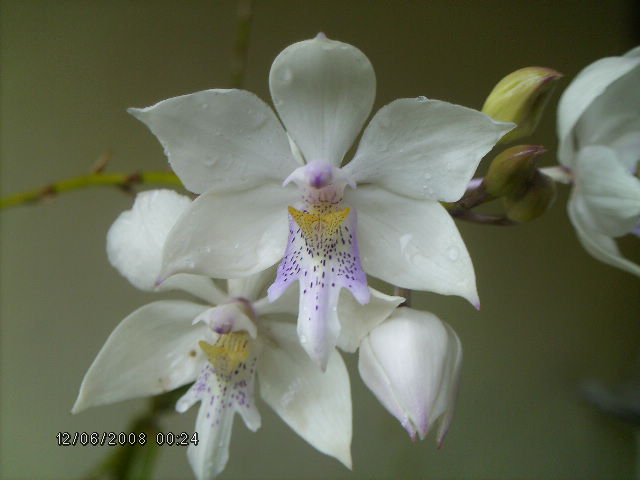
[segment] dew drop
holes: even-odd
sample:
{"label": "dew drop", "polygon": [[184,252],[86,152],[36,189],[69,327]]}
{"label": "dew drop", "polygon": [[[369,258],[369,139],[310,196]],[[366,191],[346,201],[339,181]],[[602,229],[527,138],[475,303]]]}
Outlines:
{"label": "dew drop", "polygon": [[432,174],[428,172],[427,171],[424,175],[424,179],[426,180],[430,180],[432,178]]}
{"label": "dew drop", "polygon": [[290,68],[284,68],[281,74],[281,80],[284,85],[288,85],[291,84],[293,78],[293,74]]}
{"label": "dew drop", "polygon": [[417,96],[417,101],[421,103],[426,102],[428,100],[427,97],[423,96],[419,96],[418,98]]}
{"label": "dew drop", "polygon": [[200,105],[202,109],[206,109],[210,106],[206,103],[203,103]]}
{"label": "dew drop", "polygon": [[452,261],[456,261],[459,257],[459,252],[457,247],[453,246],[452,246],[448,248],[447,252],[448,258]]}

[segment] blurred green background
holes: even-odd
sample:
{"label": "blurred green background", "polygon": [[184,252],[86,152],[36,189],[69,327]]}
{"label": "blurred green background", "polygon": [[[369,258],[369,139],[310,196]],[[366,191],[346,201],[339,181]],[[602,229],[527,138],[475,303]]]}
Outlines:
{"label": "blurred green background", "polygon": [[[458,410],[443,450],[436,450],[433,437],[414,444],[362,383],[350,357],[354,411],[353,472],[305,444],[262,402],[263,427],[254,435],[236,420],[229,465],[221,478],[331,478],[512,479],[632,478],[637,475],[635,433],[629,425],[600,413],[583,401],[578,387],[585,379],[622,380],[633,370],[639,350],[640,280],[593,260],[580,248],[565,212],[567,189],[561,187],[558,201],[542,219],[512,229],[459,224],[476,268],[482,309],[479,313],[461,299],[416,293],[415,306],[432,311],[453,325],[463,342],[465,357]],[[234,1],[72,1],[2,0],[0,15],[2,32],[1,189],[2,196],[86,172],[109,147],[114,151],[109,171],[158,170],[167,166],[161,147],[144,126],[125,113],[127,106],[143,107],[172,96],[228,85],[237,7]],[[122,431],[145,403],[137,400],[91,410],[74,416],[69,413],[82,377],[111,330],[132,310],[160,296],[138,292],[109,265],[105,252],[105,234],[119,213],[131,206],[132,198],[114,189],[94,189],[65,195],[43,204],[1,211],[1,346],[0,477],[8,479],[78,479],[107,453],[108,447],[57,447],[55,436],[58,431]],[[376,109],[396,98],[422,95],[478,108],[494,84],[513,69],[529,65],[554,67],[567,75],[558,86],[561,91],[581,68],[601,57],[621,54],[638,43],[638,10],[632,2],[609,0],[525,1],[255,1],[245,87],[269,101],[267,77],[272,60],[285,46],[321,32],[359,47],[372,61],[378,77]],[[156,472],[160,479],[192,478],[183,447],[163,447]],[[554,164],[556,92],[533,142],[549,148],[543,164]],[[164,431],[193,431],[194,410],[168,418]]]}

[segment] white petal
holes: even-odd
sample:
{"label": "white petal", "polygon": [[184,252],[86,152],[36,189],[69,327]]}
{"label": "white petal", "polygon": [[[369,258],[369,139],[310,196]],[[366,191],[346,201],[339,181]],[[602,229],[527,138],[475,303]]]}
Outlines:
{"label": "white petal", "polygon": [[404,301],[404,298],[396,296],[390,296],[369,287],[369,290],[371,294],[369,303],[362,305],[348,292],[342,291],[340,295],[338,306],[338,314],[341,324],[341,328],[337,343],[338,347],[347,352],[354,353],[358,348],[363,338],[374,328],[385,320],[395,309],[399,305]]}
{"label": "white petal", "polygon": [[288,132],[299,147],[307,162],[322,161],[338,166],[355,139],[371,110],[375,95],[375,74],[367,57],[358,49],[350,45],[320,37],[288,46],[274,61],[270,75],[270,88],[275,107]]}
{"label": "white petal", "polygon": [[581,71],[564,92],[559,101],[557,126],[559,141],[558,155],[560,163],[569,167],[573,166],[574,149],[581,146],[575,144],[574,131],[575,126],[587,109],[612,83],[640,66],[640,57],[632,51],[626,57],[610,57],[601,59],[591,64]]}
{"label": "white petal", "polygon": [[205,337],[208,327],[203,324],[192,326],[193,319],[208,307],[184,301],[160,301],[143,306],[124,319],[111,334],[84,377],[78,397],[72,411],[76,413],[89,407],[107,404],[127,399],[167,392],[194,380],[204,360],[197,342]]}
{"label": "white petal", "polygon": [[593,226],[588,223],[587,216],[584,212],[584,208],[580,200],[579,196],[574,193],[571,197],[568,204],[568,213],[571,221],[576,231],[578,238],[585,249],[595,258],[605,263],[623,270],[640,277],[640,266],[624,258],[620,252],[615,242],[612,238],[593,229]]}
{"label": "white petal", "polygon": [[213,428],[210,425],[210,419],[206,417],[209,413],[207,406],[203,402],[199,408],[194,431],[198,434],[198,445],[190,444],[187,450],[187,454],[190,464],[195,475],[198,480],[210,480],[214,478],[224,470],[229,458],[229,446],[232,430],[235,411],[226,408],[221,416],[220,414],[220,423]]}
{"label": "white petal", "polygon": [[615,150],[602,146],[590,146],[580,150],[574,167],[575,177],[575,201],[580,202],[580,209],[586,220],[596,229],[608,236],[615,237],[624,235],[631,231],[640,221],[640,179],[631,174],[618,159]]}
{"label": "white petal", "polygon": [[184,274],[177,274],[168,278],[161,284],[156,287],[156,291],[165,291],[175,289],[180,289],[194,295],[210,304],[216,305],[228,302],[228,295],[218,288],[211,279],[200,275]]}
{"label": "white petal", "polygon": [[442,444],[453,419],[454,409],[457,399],[462,362],[463,355],[461,342],[452,327],[445,322],[441,322],[447,331],[449,339],[449,347],[447,351],[447,358],[445,361],[445,370],[443,374],[443,382],[437,396],[436,402],[430,416],[430,423],[433,423],[440,416],[440,420],[437,433],[437,442],[439,446]]}
{"label": "white petal", "polygon": [[363,380],[383,404],[401,423],[413,438],[416,432],[423,439],[433,422],[445,409],[436,404],[442,388],[446,390],[443,398],[449,398],[450,370],[455,369],[456,347],[451,351],[449,332],[442,322],[432,314],[402,307],[398,309],[388,320],[374,329],[361,345],[359,360],[359,370]]}
{"label": "white petal", "polygon": [[341,356],[334,349],[324,374],[299,345],[294,324],[274,322],[268,322],[267,326],[273,338],[273,342],[265,342],[265,347],[258,363],[258,372],[261,396],[281,417],[292,429],[319,451],[336,458],[351,469],[350,445],[352,434],[351,398],[348,374]]}
{"label": "white petal", "polygon": [[275,268],[270,268],[254,275],[237,279],[231,279],[227,280],[229,296],[232,297],[244,298],[251,301],[255,301],[258,297],[275,278],[276,270]]}
{"label": "white petal", "polygon": [[172,167],[187,188],[197,194],[211,189],[224,190],[245,189],[272,181],[283,181],[298,165],[291,152],[286,134],[272,110],[261,100],[250,92],[239,90],[207,90],[162,101],[153,106],[142,109],[129,109],[130,113],[146,124],[162,143]]}
{"label": "white petal", "polygon": [[458,200],[464,192],[480,161],[503,135],[513,128],[515,124],[499,122],[482,113],[475,110],[441,101],[420,98],[416,99],[398,99],[379,110],[366,129],[354,158],[344,169],[358,183],[374,183],[399,194],[420,198],[436,199],[449,202]]}
{"label": "white petal", "polygon": [[217,278],[234,278],[246,276],[259,272],[271,266],[281,258],[287,244],[288,226],[287,205],[291,205],[298,197],[294,188],[286,188],[273,184],[268,184],[245,191],[224,193],[208,192],[200,196],[180,219],[169,235],[164,252],[164,264],[159,278],[167,277],[175,273],[195,273]]}
{"label": "white petal", "polygon": [[599,144],[611,145],[612,143],[620,141],[620,136],[635,135],[635,150],[635,163],[640,157],[639,135],[640,137],[640,119],[638,113],[640,109],[640,58],[638,58],[636,67],[610,84],[587,108],[577,123],[575,129],[575,135],[578,142],[578,148],[584,145]]}
{"label": "white petal", "polygon": [[451,217],[439,203],[427,200],[418,200],[397,195],[373,186],[363,186],[354,191],[346,190],[345,203],[354,206],[358,214],[358,230],[362,263],[366,272],[390,283],[405,288],[431,291],[446,295],[460,295],[478,308],[479,304],[473,267],[467,250]]}
{"label": "white petal", "polygon": [[234,416],[236,412],[240,413],[249,429],[255,431],[261,426],[261,417],[255,405],[254,385],[256,356],[252,354],[246,362],[241,362],[238,366],[236,372],[227,373],[216,370],[210,363],[206,363],[196,381],[189,391],[177,401],[176,410],[182,413],[199,401],[200,405],[195,430],[198,434],[199,444],[189,446],[188,453],[189,461],[198,479],[212,479],[223,470],[229,458],[229,445]]}
{"label": "white petal", "polygon": [[171,190],[152,190],[137,194],[133,208],[122,213],[112,225],[107,235],[107,249],[108,257],[112,265],[135,286],[143,290],[154,290],[154,285],[161,268],[162,258],[162,250],[167,236],[181,214],[192,204],[190,199]]}

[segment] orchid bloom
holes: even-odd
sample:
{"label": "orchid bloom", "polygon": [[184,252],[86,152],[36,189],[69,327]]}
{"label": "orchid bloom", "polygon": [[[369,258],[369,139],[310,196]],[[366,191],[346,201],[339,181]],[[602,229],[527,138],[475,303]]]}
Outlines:
{"label": "orchid bloom", "polygon": [[[144,290],[177,288],[196,296],[201,302],[161,300],[143,306],[125,318],[112,333],[84,377],[73,412],[126,399],[163,393],[195,381],[187,393],[178,401],[176,408],[181,413],[200,400],[200,406],[195,427],[199,442],[187,448],[190,462],[197,479],[211,479],[223,470],[228,458],[228,450],[234,414],[239,413],[248,428],[254,431],[260,427],[261,418],[255,404],[256,376],[261,398],[274,409],[289,426],[319,451],[336,458],[347,466],[351,466],[350,446],[352,431],[351,401],[348,374],[341,357],[334,349],[330,352],[326,370],[323,374],[300,347],[293,323],[276,321],[277,315],[294,312],[297,302],[285,295],[279,302],[270,303],[266,298],[256,299],[270,278],[268,272],[228,282],[228,294],[221,291],[211,279],[189,274],[176,274],[158,287],[153,286],[161,267],[161,251],[167,236],[181,214],[189,209],[191,200],[172,191],[162,190],[139,194],[132,209],[120,215],[109,231],[107,245],[110,262],[134,285]],[[343,308],[354,321],[343,330],[342,344],[352,351],[369,330],[386,318],[401,299],[372,292],[376,299],[359,314],[347,298]]]}
{"label": "orchid bloom", "polygon": [[559,161],[567,173],[567,180],[574,182],[568,206],[568,213],[581,243],[592,256],[603,262],[640,276],[640,266],[622,256],[614,239],[629,233],[640,234],[640,181],[638,177],[640,154],[640,46],[619,57],[603,58],[584,68],[568,87],[561,97],[558,108]]}
{"label": "orchid bloom", "polygon": [[319,35],[314,39],[293,44],[280,53],[272,65],[269,80],[272,99],[280,120],[261,99],[244,90],[207,90],[166,100],[145,109],[130,109],[160,140],[175,172],[190,191],[200,194],[168,237],[160,280],[176,273],[196,273],[218,278],[240,278],[263,270],[281,260],[276,279],[267,294],[274,301],[295,281],[299,282],[298,336],[307,353],[324,369],[342,328],[336,307],[341,288],[347,289],[361,305],[370,300],[365,272],[402,287],[464,297],[478,307],[479,303],[471,260],[454,222],[438,201],[455,201],[462,196],[480,160],[514,124],[498,122],[475,110],[424,97],[398,99],[383,107],[371,120],[350,163],[340,166],[372,109],[376,85],[375,73],[367,57],[358,48]]}
{"label": "orchid bloom", "polygon": [[453,329],[431,313],[400,307],[388,319],[371,331],[361,344],[359,354],[359,370],[363,380],[389,412],[397,418],[413,440],[418,436],[423,440],[435,422],[439,420],[437,443],[441,445],[453,418],[453,411],[456,399],[462,359],[462,349],[460,341]]}

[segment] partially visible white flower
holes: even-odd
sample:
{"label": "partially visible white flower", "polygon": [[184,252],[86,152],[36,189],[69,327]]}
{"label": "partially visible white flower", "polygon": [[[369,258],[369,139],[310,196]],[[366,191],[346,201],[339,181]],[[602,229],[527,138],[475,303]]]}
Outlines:
{"label": "partially visible white flower", "polygon": [[403,307],[396,310],[386,321],[371,331],[361,344],[359,356],[359,371],[363,380],[389,412],[396,417],[414,441],[417,435],[422,440],[426,435],[438,419],[437,443],[441,444],[451,423],[456,399],[462,359],[462,347],[459,339],[451,327],[430,313]]}
{"label": "partially visible white flower", "polygon": [[558,108],[559,162],[569,173],[574,185],[568,205],[569,216],[585,249],[598,260],[640,276],[640,266],[624,258],[615,243],[615,238],[634,232],[640,225],[640,180],[638,176],[638,163],[640,159],[640,46],[619,57],[611,57],[600,59],[582,70],[562,95]]}
{"label": "partially visible white flower", "polygon": [[[112,333],[85,375],[73,412],[126,399],[163,393],[195,381],[194,385],[179,401],[176,408],[183,412],[199,400],[200,404],[195,430],[199,435],[199,444],[189,446],[188,456],[197,479],[211,479],[223,470],[228,458],[228,450],[234,414],[239,413],[250,430],[260,427],[260,416],[255,404],[254,393],[257,376],[261,398],[272,407],[290,427],[318,450],[351,467],[350,445],[352,432],[351,400],[348,375],[340,355],[334,350],[330,353],[326,370],[323,374],[301,348],[293,323],[275,321],[276,315],[294,312],[297,301],[289,295],[274,303],[258,298],[273,273],[267,272],[242,279],[228,281],[228,294],[222,291],[208,278],[184,274],[173,276],[160,287],[166,289],[170,285],[193,294],[203,302],[179,301],[157,301],[141,307],[124,319]],[[191,201],[171,191],[151,191],[139,194],[132,209],[120,215],[109,231],[107,248],[112,264],[135,285],[148,290],[155,290],[154,282],[160,268],[161,250],[170,229]],[[355,323],[343,329],[346,344],[357,344],[368,331],[363,325],[375,326],[383,320],[401,299],[371,292],[377,300],[359,315],[348,302],[343,306]]]}
{"label": "partially visible white flower", "polygon": [[463,194],[480,160],[513,125],[496,121],[475,110],[424,97],[399,99],[377,111],[364,131],[352,161],[340,166],[373,108],[376,85],[375,73],[367,57],[356,47],[321,36],[289,46],[273,61],[269,81],[272,99],[281,121],[257,96],[242,90],[209,90],[169,99],[144,109],[129,109],[161,140],[172,167],[189,190],[200,194],[168,238],[162,277],[178,272],[202,274],[217,278],[243,277],[265,269],[282,259],[268,298],[275,300],[297,281],[300,291],[298,334],[307,353],[323,368],[340,334],[341,323],[336,308],[341,289],[348,290],[361,305],[370,301],[365,272],[402,287],[464,297],[477,307],[479,303],[471,259],[454,223],[439,201],[455,201]]}

